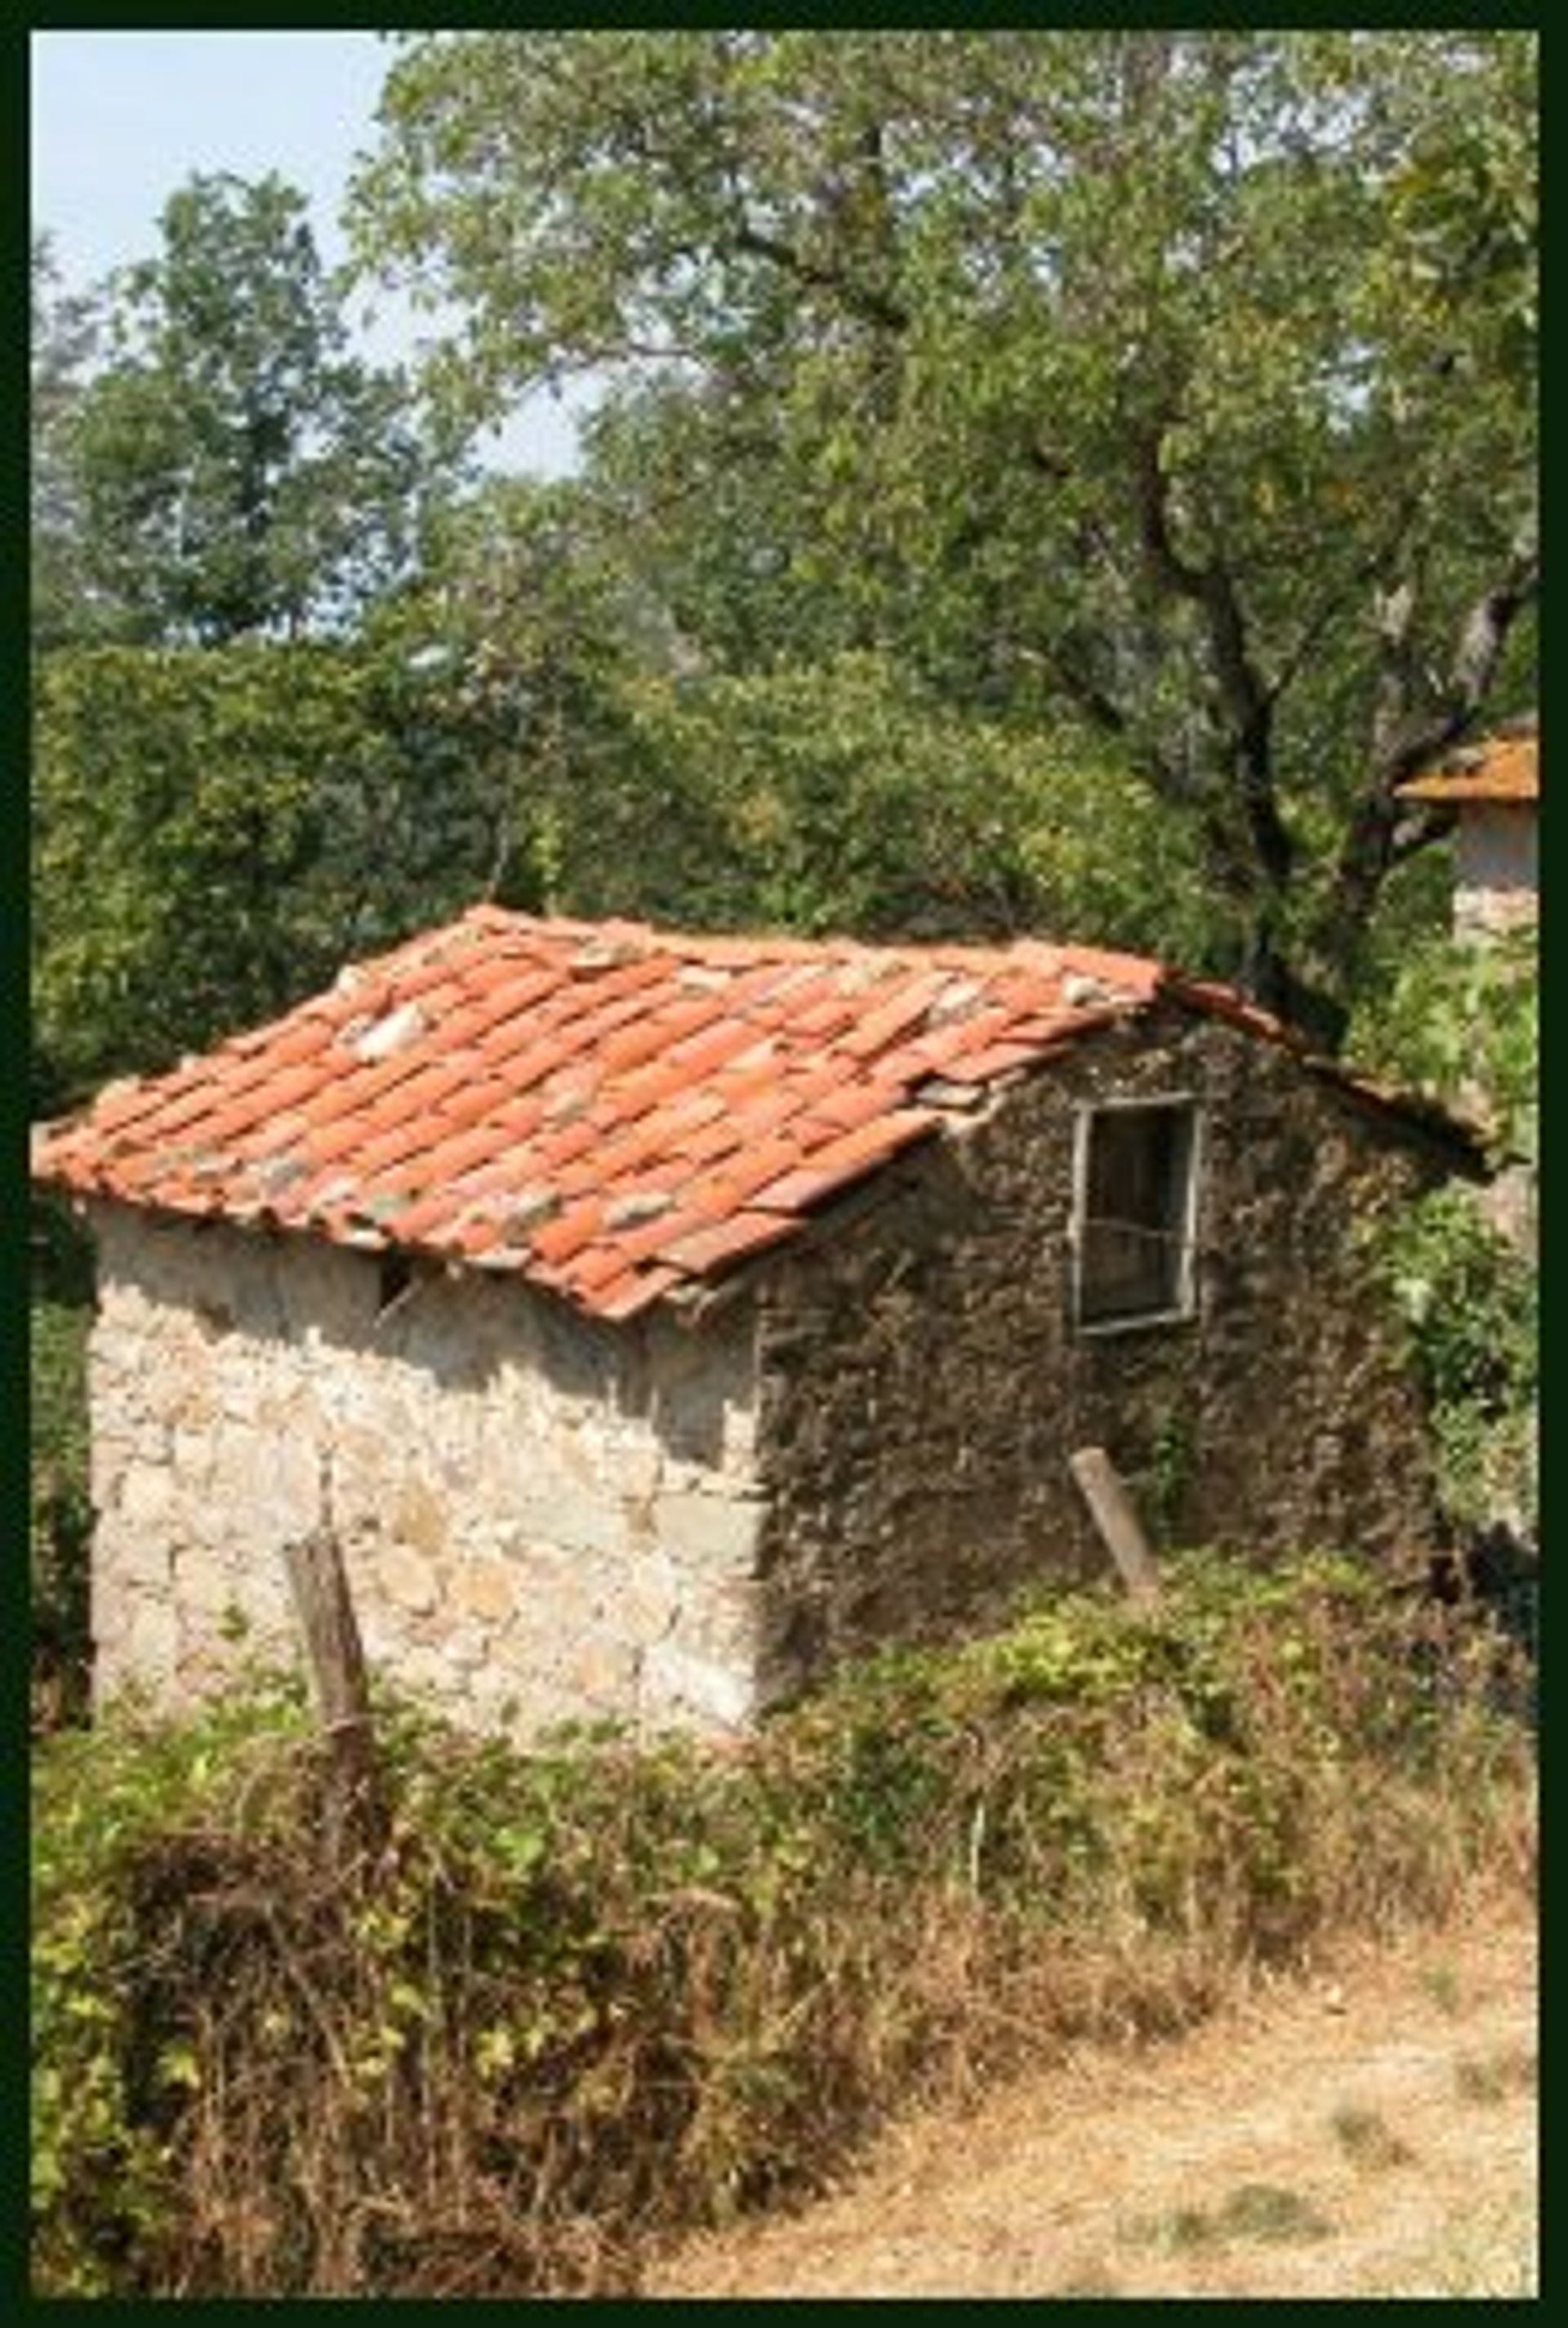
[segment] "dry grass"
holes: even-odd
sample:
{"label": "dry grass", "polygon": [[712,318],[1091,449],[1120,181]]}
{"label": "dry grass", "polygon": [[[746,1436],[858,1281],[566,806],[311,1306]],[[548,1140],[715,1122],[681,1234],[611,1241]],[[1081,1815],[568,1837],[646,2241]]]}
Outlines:
{"label": "dry grass", "polygon": [[[960,2117],[944,2111],[913,2117],[887,2132],[861,2172],[797,2217],[687,2242],[656,2267],[648,2292],[669,2296],[1206,2296],[1512,2295],[1534,2292],[1536,2165],[1535,2099],[1519,2086],[1480,2115],[1455,2107],[1456,2065],[1528,2050],[1537,1944],[1529,1901],[1510,1886],[1469,1896],[1445,1928],[1334,1944],[1306,1977],[1256,1981],[1203,2028],[1154,2045],[1077,2047],[1055,2068],[1023,2075]],[[1432,2002],[1427,1975],[1441,1961],[1463,1970],[1464,2001],[1453,2013]]]}

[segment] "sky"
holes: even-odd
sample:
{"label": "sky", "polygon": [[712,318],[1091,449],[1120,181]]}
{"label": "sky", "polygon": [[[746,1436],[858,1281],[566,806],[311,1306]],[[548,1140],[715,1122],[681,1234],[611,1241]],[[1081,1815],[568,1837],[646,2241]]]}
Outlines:
{"label": "sky", "polygon": [[[252,178],[274,170],[308,196],[318,248],[329,266],[348,255],[337,216],[355,158],[376,144],[375,108],[391,48],[373,33],[327,31],[34,32],[31,43],[32,225],[50,231],[67,286],[83,288],[112,268],[151,255],[157,246],[157,219],[169,195],[194,171],[230,171]],[[572,465],[574,431],[568,408],[540,395],[484,450],[490,465],[559,474]],[[408,359],[418,331],[407,303],[379,290],[353,302],[354,317],[372,296],[380,315],[363,340],[365,352],[383,363]]]}

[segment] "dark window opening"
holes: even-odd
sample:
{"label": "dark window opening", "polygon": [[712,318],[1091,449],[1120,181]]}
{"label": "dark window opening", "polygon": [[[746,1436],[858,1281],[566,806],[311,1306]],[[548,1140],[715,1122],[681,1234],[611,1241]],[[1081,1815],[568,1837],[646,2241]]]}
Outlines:
{"label": "dark window opening", "polygon": [[385,1316],[406,1294],[413,1282],[414,1264],[408,1253],[395,1250],[385,1250],[379,1257],[378,1289],[378,1317]]}
{"label": "dark window opening", "polygon": [[1105,1106],[1088,1112],[1082,1122],[1077,1230],[1077,1317],[1083,1326],[1184,1315],[1191,1307],[1195,1112],[1187,1102]]}

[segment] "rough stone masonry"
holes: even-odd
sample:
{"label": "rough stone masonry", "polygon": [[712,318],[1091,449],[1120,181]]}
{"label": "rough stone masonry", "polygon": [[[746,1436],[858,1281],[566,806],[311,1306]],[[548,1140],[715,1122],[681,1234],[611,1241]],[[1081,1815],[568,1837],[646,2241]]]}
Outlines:
{"label": "rough stone masonry", "polygon": [[[988,1623],[1031,1581],[1103,1565],[1066,1470],[1076,1445],[1105,1444],[1166,1541],[1220,1541],[1260,1554],[1310,1543],[1417,1548],[1431,1538],[1431,1484],[1417,1405],[1368,1286],[1362,1226],[1441,1169],[1415,1139],[1279,1048],[1176,1011],[1087,1044],[875,1176],[687,1323],[663,1307],[619,1326],[589,1319],[516,1278],[401,1261],[326,1243],[95,1201],[99,1305],[90,1358],[96,1538],[93,1613],[100,1692],[139,1679],[176,1703],[216,1685],[245,1652],[295,1653],[282,1546],[328,1518],[339,1533],[370,1659],[462,1720],[530,1734],[567,1718],[732,1731],[858,1648]],[[1202,1113],[1192,1314],[1099,1337],[1077,1329],[1069,1299],[1074,1122],[1086,1103],[1180,1093]]]}
{"label": "rough stone masonry", "polygon": [[369,1657],[460,1718],[530,1732],[564,1719],[645,1715],[721,1729],[745,1723],[754,1705],[754,1402],[742,1320],[698,1338],[662,1317],[618,1329],[579,1318],[518,1281],[418,1272],[386,1302],[377,1257],[321,1242],[191,1223],[97,1205],[99,1306],[90,1354],[95,1533],[92,1618],[99,1691],[140,1678],[176,1703],[213,1687],[242,1651],[292,1654],[295,1632],[281,1548],[328,1517],[339,1534]]}

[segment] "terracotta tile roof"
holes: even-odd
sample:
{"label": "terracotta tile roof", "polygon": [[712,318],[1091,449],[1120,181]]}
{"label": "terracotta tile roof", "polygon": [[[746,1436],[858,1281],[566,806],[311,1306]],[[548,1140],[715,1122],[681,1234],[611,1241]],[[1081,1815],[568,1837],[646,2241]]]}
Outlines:
{"label": "terracotta tile roof", "polygon": [[817,1206],[1077,1038],[1168,996],[1279,1040],[1285,1031],[1226,989],[1182,983],[1155,962],[1120,953],[1023,940],[1005,948],[873,948],[845,942],[682,936],[633,924],[543,922],[484,906],[378,960],[347,969],[329,992],[162,1075],[110,1084],[81,1118],[40,1131],[33,1161],[40,1178],[163,1209],[314,1232],[351,1245],[414,1249],[488,1269],[519,1272],[603,1318],[618,1319],[778,1244]]}
{"label": "terracotta tile roof", "polygon": [[1405,782],[1398,787],[1399,798],[1439,804],[1467,802],[1535,803],[1539,797],[1538,735],[1532,726],[1526,732],[1505,732],[1453,755],[1435,769]]}

